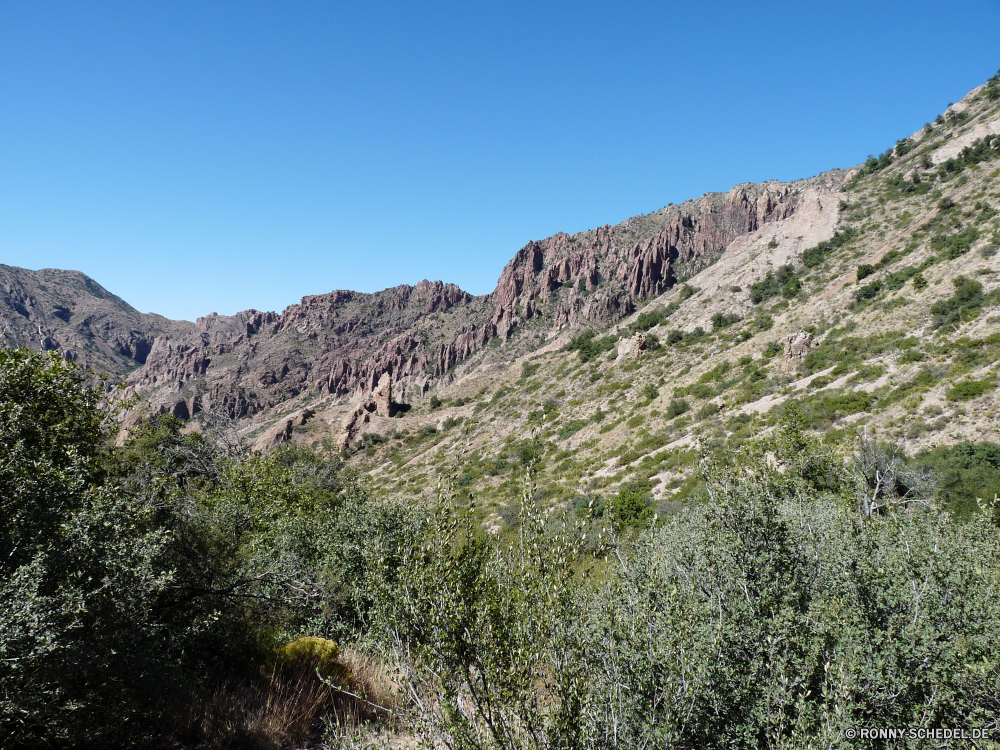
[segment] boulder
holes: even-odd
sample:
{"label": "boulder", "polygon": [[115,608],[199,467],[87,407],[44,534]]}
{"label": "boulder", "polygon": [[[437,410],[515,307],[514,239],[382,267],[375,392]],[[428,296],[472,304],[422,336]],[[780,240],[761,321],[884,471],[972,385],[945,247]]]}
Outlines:
{"label": "boulder", "polygon": [[784,353],[781,368],[781,375],[790,376],[796,374],[801,368],[803,361],[810,351],[818,345],[811,333],[803,331],[786,336]]}
{"label": "boulder", "polygon": [[638,332],[633,337],[625,338],[620,337],[617,344],[618,356],[618,361],[624,357],[630,356],[635,359],[639,359],[647,347],[646,333]]}
{"label": "boulder", "polygon": [[292,418],[278,420],[278,423],[261,435],[254,444],[253,450],[259,452],[264,452],[284,443],[291,439],[294,422]]}
{"label": "boulder", "polygon": [[375,406],[375,410],[379,416],[387,418],[393,417],[395,412],[394,404],[392,401],[391,376],[387,373],[383,373],[373,394],[373,399]]}

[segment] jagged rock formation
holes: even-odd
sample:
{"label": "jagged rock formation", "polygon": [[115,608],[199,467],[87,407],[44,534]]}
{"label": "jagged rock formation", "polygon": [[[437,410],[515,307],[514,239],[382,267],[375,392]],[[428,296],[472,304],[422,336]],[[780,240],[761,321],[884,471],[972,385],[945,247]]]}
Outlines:
{"label": "jagged rock formation", "polygon": [[634,336],[626,338],[620,337],[617,342],[618,360],[630,356],[635,359],[640,358],[647,348],[647,337],[645,333],[637,332]]}
{"label": "jagged rock formation", "polygon": [[[46,301],[51,312],[39,318],[36,292],[7,281],[6,309],[0,308],[0,323],[10,330],[23,317],[41,348],[55,348],[103,371],[129,373],[125,396],[140,396],[140,405],[128,422],[147,414],[168,413],[187,420],[206,410],[221,410],[238,417],[272,412],[274,416],[325,400],[340,404],[356,398],[365,402],[348,414],[340,434],[349,442],[374,415],[391,418],[393,388],[401,401],[422,398],[433,385],[446,382],[484,358],[507,359],[536,345],[550,333],[571,325],[607,325],[633,312],[637,302],[653,298],[712,263],[734,239],[793,214],[809,181],[789,184],[742,185],[725,194],[708,194],[702,198],[573,236],[561,233],[523,247],[503,270],[494,293],[476,298],[449,283],[424,281],[371,294],[343,291],[307,297],[280,313],[249,310],[231,316],[209,315],[189,324],[141,315],[79,273],[5,269],[35,281],[63,273],[78,292]],[[275,443],[291,433],[276,426],[265,442]],[[13,341],[28,341],[27,328],[21,324]],[[518,329],[537,332],[531,336],[513,337]],[[490,348],[495,338],[511,351]],[[83,304],[86,294],[104,305]],[[632,351],[641,353],[642,345],[631,339]]]}
{"label": "jagged rock formation", "polygon": [[399,405],[392,400],[392,379],[388,373],[383,373],[375,390],[344,417],[337,443],[340,450],[345,450],[359,434],[363,428],[371,423],[373,416],[387,419],[395,416]]}
{"label": "jagged rock formation", "polygon": [[380,379],[377,387],[373,393],[373,399],[375,406],[376,412],[380,417],[390,418],[394,416],[395,411],[394,404],[392,401],[391,378],[388,373],[383,373]]}
{"label": "jagged rock formation", "polygon": [[811,333],[803,331],[786,336],[783,358],[780,371],[783,376],[791,376],[799,371],[805,358],[814,347],[818,345]]}

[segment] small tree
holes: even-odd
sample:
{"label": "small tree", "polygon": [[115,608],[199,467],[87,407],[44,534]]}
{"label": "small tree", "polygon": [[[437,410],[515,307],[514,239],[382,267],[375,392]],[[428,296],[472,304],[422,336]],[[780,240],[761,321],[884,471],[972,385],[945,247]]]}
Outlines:
{"label": "small tree", "polygon": [[935,489],[933,477],[929,471],[910,467],[901,448],[895,443],[880,443],[865,429],[859,434],[858,450],[853,463],[853,473],[858,485],[858,509],[864,516],[871,518],[895,506],[904,507],[913,504],[930,506]]}

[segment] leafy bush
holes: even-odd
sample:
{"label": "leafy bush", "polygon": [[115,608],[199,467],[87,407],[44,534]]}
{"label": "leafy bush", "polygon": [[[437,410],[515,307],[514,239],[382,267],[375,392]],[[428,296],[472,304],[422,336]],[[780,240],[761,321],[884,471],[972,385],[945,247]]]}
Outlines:
{"label": "leafy bush", "polygon": [[[406,694],[422,697],[399,712],[422,740],[443,739],[457,748],[548,747],[678,747],[744,747],[837,747],[876,717],[888,726],[969,728],[989,726],[999,709],[993,660],[1000,640],[1000,604],[994,594],[1000,558],[997,529],[980,518],[960,525],[933,511],[863,515],[857,509],[866,486],[860,458],[845,467],[792,428],[767,440],[748,440],[737,453],[702,463],[707,503],[691,503],[661,526],[588,551],[580,531],[549,532],[547,516],[531,504],[534,489],[528,484],[521,506],[519,543],[511,547],[483,533],[474,515],[441,501],[420,544],[406,554],[399,597],[384,597],[376,621],[386,655],[396,666]],[[626,497],[632,518],[649,510],[637,492]],[[598,576],[589,575],[594,558],[605,559]]]}
{"label": "leafy bush", "polygon": [[644,311],[640,313],[636,320],[629,328],[632,332],[646,331],[662,323],[666,320],[675,312],[679,309],[679,303],[672,302],[664,308],[657,307],[656,309]]}
{"label": "leafy bush", "polygon": [[666,415],[668,419],[672,419],[685,413],[690,409],[690,405],[688,401],[684,399],[673,399],[669,404],[666,411]]}
{"label": "leafy bush", "polygon": [[971,145],[962,149],[958,156],[947,160],[939,166],[938,176],[942,181],[946,181],[962,173],[968,166],[1000,158],[1000,140],[991,137],[987,139],[977,141]]}
{"label": "leafy bush", "polygon": [[803,254],[803,265],[808,268],[812,268],[820,265],[824,260],[827,254],[853,241],[856,235],[856,231],[852,227],[848,227],[844,230],[835,232],[832,238],[804,251]]}
{"label": "leafy bush", "polygon": [[[88,387],[89,375],[58,358],[19,350],[0,354],[0,483],[4,533],[0,538],[0,743],[4,746],[153,746],[194,730],[193,743],[202,735],[190,724],[198,706],[210,704],[222,684],[257,685],[261,660],[277,640],[321,623],[326,635],[353,633],[372,599],[375,533],[394,549],[403,542],[401,515],[386,505],[374,511],[354,480],[341,471],[340,463],[289,445],[263,456],[246,452],[237,441],[223,442],[224,450],[200,435],[183,435],[181,421],[164,416],[143,424],[123,447],[115,448],[105,425],[114,412],[97,410],[104,389]],[[377,565],[382,573],[394,569],[394,554]]]}
{"label": "leafy bush", "polygon": [[537,363],[532,363],[525,361],[522,365],[520,379],[526,380],[533,376],[537,372],[541,365]]}
{"label": "leafy bush", "polygon": [[798,282],[794,274],[794,268],[790,265],[783,265],[775,271],[769,270],[762,281],[750,285],[750,299],[753,304],[758,304],[780,294],[787,296],[794,296],[798,291]]}
{"label": "leafy bush", "polygon": [[955,514],[960,518],[968,519],[980,513],[977,497],[987,502],[1000,495],[1000,445],[989,442],[963,442],[949,447],[942,446],[920,454],[915,459],[915,464],[932,470],[937,478],[937,500],[941,507]]}
{"label": "leafy bush", "polygon": [[587,422],[579,420],[571,420],[565,423],[561,428],[558,434],[560,440],[564,440],[569,438],[581,429],[586,426]]}
{"label": "leafy bush", "polygon": [[864,302],[875,298],[882,289],[882,281],[876,280],[864,286],[860,287],[854,291],[854,297],[857,302]]}
{"label": "leafy bush", "polygon": [[931,307],[934,328],[939,328],[945,325],[964,322],[977,316],[984,301],[983,288],[981,282],[959,275],[952,280],[956,291],[951,297],[935,302]]}
{"label": "leafy bush", "polygon": [[612,524],[619,534],[630,528],[644,528],[652,520],[653,512],[645,495],[633,489],[623,488],[605,504],[606,513],[610,516]]}
{"label": "leafy bush", "polygon": [[979,380],[968,380],[956,384],[955,386],[948,390],[946,397],[948,401],[965,401],[974,399],[993,389],[994,385],[991,381]]}
{"label": "leafy bush", "polygon": [[906,266],[885,276],[885,287],[891,291],[896,291],[902,288],[906,281],[914,277],[918,274],[918,269],[911,266]]}
{"label": "leafy bush", "polygon": [[564,348],[565,351],[577,351],[580,362],[588,362],[596,358],[615,347],[616,341],[610,337],[604,337],[595,339],[596,332],[592,331],[586,331],[573,338]]}
{"label": "leafy bush", "polygon": [[961,232],[951,235],[937,235],[932,238],[930,245],[932,250],[937,251],[944,251],[947,258],[954,259],[959,257],[967,252],[979,236],[979,232],[974,226],[970,226]]}
{"label": "leafy bush", "polygon": [[990,78],[980,95],[990,101],[995,101],[1000,100],[1000,71],[998,74]]}
{"label": "leafy bush", "polygon": [[765,359],[771,359],[783,351],[783,345],[778,341],[770,341],[762,352],[762,357]]}
{"label": "leafy bush", "polygon": [[697,413],[697,419],[702,420],[707,419],[717,415],[719,412],[719,408],[715,403],[709,402],[700,407]]}
{"label": "leafy bush", "polygon": [[735,314],[729,314],[717,313],[713,315],[711,320],[714,332],[715,331],[721,330],[734,324],[741,320],[740,316]]}

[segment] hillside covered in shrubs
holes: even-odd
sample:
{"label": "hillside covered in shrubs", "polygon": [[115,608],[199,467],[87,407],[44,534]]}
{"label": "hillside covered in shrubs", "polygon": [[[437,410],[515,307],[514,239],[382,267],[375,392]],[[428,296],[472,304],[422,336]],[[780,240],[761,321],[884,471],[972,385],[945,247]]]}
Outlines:
{"label": "hillside covered in shrubs", "polygon": [[442,488],[437,503],[426,509],[378,500],[337,458],[288,446],[263,455],[246,451],[224,421],[205,434],[186,434],[172,416],[153,419],[115,446],[103,387],[55,355],[0,351],[0,524],[0,736],[3,746],[101,747],[386,747],[393,736],[454,748],[855,747],[846,730],[873,725],[996,731],[1000,704],[1000,538],[996,499],[974,498],[977,513],[945,513],[931,501],[938,487],[960,499],[997,483],[997,447],[985,444],[936,454],[923,466],[866,437],[851,456],[838,455],[804,433],[802,414],[790,411],[777,431],[699,461],[708,496],[665,519],[654,518],[641,493],[623,491],[579,513],[548,513],[536,503],[528,458],[514,535],[493,536],[482,529],[473,507]]}
{"label": "hillside covered in shrubs", "polygon": [[[475,298],[439,281],[369,295],[341,292],[311,297],[286,312],[204,318],[186,345],[157,334],[126,382],[114,385],[52,337],[32,348],[0,348],[0,739],[1,748],[448,748],[453,750],[885,747],[862,731],[906,728],[900,747],[953,747],[955,735],[1000,748],[1000,313],[1000,73],[922,129],[856,168],[793,183],[744,186],[608,227],[528,244],[504,270],[497,298]],[[272,368],[268,346],[296,357]],[[324,360],[335,338],[348,352]],[[69,306],[49,316],[73,324]]]}

